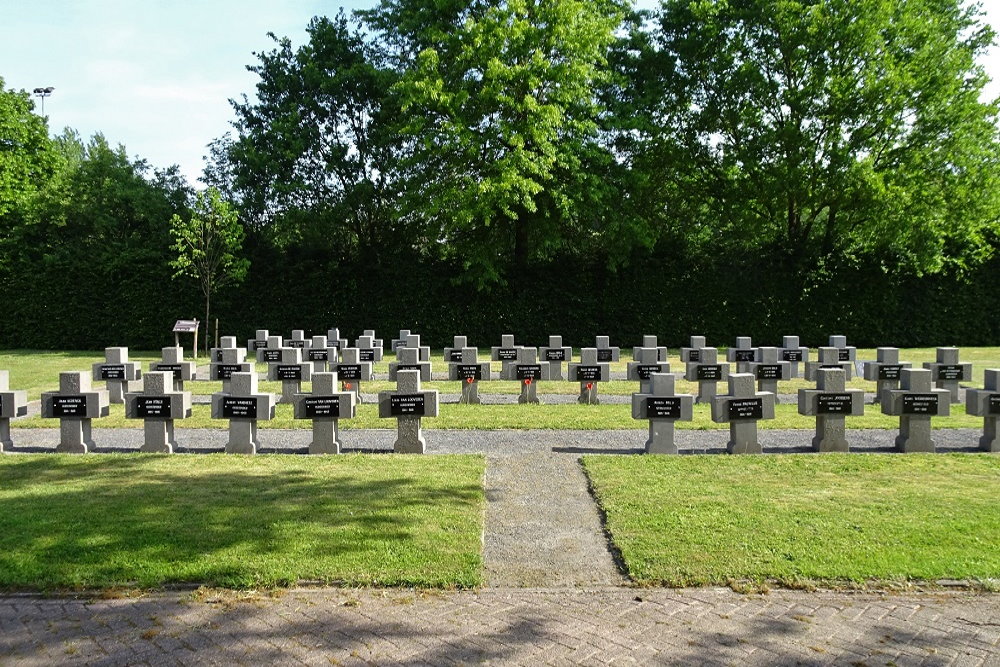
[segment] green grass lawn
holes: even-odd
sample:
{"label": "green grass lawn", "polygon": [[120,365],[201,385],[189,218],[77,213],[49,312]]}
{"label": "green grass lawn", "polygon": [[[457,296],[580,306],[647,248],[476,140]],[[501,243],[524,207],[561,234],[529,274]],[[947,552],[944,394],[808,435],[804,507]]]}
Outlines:
{"label": "green grass lawn", "polygon": [[803,582],[862,582],[872,580],[1000,579],[1000,515],[995,507],[1000,483],[1000,458],[988,455],[917,455],[895,456],[852,454],[731,457],[587,456],[583,460],[615,546],[620,550],[631,577],[640,584],[682,586],[772,580],[793,585]]}
{"label": "green grass lawn", "polygon": [[310,581],[359,585],[470,587],[480,584],[484,458],[477,456],[430,457],[357,455],[326,457],[205,455],[191,458],[149,455],[32,456],[0,457],[0,590],[102,588],[122,586],[151,587],[174,583],[192,583],[241,588],[268,587]]}

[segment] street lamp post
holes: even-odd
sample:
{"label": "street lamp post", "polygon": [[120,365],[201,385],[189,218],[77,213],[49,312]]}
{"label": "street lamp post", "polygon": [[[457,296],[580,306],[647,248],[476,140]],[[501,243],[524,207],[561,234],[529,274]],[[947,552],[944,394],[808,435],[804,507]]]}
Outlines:
{"label": "street lamp post", "polygon": [[44,101],[45,97],[50,96],[54,90],[54,87],[50,86],[46,87],[38,87],[33,90],[33,94],[41,99],[41,115],[44,116]]}

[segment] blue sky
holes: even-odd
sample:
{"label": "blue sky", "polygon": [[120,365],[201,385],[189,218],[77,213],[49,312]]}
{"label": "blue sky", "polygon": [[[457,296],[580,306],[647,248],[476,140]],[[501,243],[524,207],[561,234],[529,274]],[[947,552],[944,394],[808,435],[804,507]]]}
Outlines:
{"label": "blue sky", "polygon": [[[0,75],[8,88],[29,90],[50,85],[56,89],[44,104],[54,134],[68,125],[87,137],[100,130],[114,144],[123,143],[130,155],[142,157],[158,168],[177,163],[192,183],[200,175],[207,144],[227,131],[233,115],[228,100],[253,91],[257,78],[245,69],[256,60],[252,54],[274,48],[266,32],[289,37],[296,46],[304,41],[307,22],[312,16],[374,5],[374,0],[343,1],[297,0],[0,0]],[[1000,50],[994,49],[984,64],[992,77],[1000,80]],[[984,2],[990,23],[1000,32],[1000,2]],[[1000,84],[991,85],[990,95],[1000,95]],[[653,5],[652,0],[642,0],[641,6]]]}

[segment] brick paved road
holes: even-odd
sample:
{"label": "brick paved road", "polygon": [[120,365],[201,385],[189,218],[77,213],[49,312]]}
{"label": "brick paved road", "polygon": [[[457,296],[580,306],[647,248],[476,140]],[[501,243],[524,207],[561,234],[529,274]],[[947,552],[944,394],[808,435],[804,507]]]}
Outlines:
{"label": "brick paved road", "polygon": [[1000,665],[1000,596],[967,594],[870,595],[778,591],[763,595],[739,595],[726,589],[648,590],[615,588],[600,590],[496,590],[424,594],[408,591],[296,590],[273,599],[236,601],[182,593],[162,594],[135,600],[98,601],[7,599],[0,601],[0,663],[7,665],[97,664],[417,664],[440,665],[460,663],[554,664],[925,665]]}

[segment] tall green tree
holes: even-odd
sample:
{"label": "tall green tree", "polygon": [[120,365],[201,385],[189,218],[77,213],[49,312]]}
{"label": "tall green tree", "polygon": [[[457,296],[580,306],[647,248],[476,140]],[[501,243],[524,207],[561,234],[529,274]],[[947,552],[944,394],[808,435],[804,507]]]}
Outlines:
{"label": "tall green tree", "polygon": [[934,272],[950,263],[960,267],[983,259],[997,230],[1000,179],[996,104],[979,101],[987,78],[976,60],[994,40],[977,7],[960,0],[664,0],[643,54],[634,64],[631,94],[646,125],[635,129],[643,140],[628,147],[632,158],[664,194],[653,211],[708,248],[774,248],[800,268],[834,255],[851,258],[876,256],[891,266]]}
{"label": "tall green tree", "polygon": [[197,280],[204,298],[205,309],[204,332],[204,347],[206,356],[209,350],[211,302],[212,295],[221,287],[241,282],[247,274],[250,262],[239,255],[244,237],[244,231],[238,220],[236,212],[221,196],[217,189],[209,188],[196,194],[193,210],[189,219],[176,214],[170,219],[170,231],[175,241],[173,247],[177,254],[171,264],[176,270],[175,277],[188,276]]}
{"label": "tall green tree", "polygon": [[396,74],[381,65],[374,44],[342,12],[333,18],[315,17],[307,27],[308,41],[296,49],[287,38],[278,40],[277,49],[257,55],[259,62],[247,68],[258,76],[256,99],[234,102],[236,135],[213,144],[214,159],[207,173],[208,184],[222,186],[230,193],[246,221],[280,245],[299,244],[332,252],[337,256],[376,255],[395,225],[396,165],[395,149],[387,120],[394,115],[385,100]]}
{"label": "tall green tree", "polygon": [[0,220],[15,214],[20,220],[29,214],[38,194],[52,177],[58,167],[58,155],[49,137],[45,119],[34,113],[34,106],[27,92],[10,90],[5,87],[4,79],[0,78]]}
{"label": "tall green tree", "polygon": [[623,4],[610,0],[482,0],[442,2],[435,0],[385,0],[375,9],[362,15],[386,46],[401,76],[394,88],[401,112],[399,130],[408,140],[404,212],[423,223],[427,248],[460,263],[465,278],[481,285],[516,280],[531,261],[544,259],[570,247],[588,246],[599,232],[586,198],[604,187],[587,166],[607,158],[596,141],[600,112],[596,91],[603,79],[607,52],[623,14]]}

